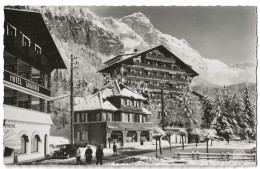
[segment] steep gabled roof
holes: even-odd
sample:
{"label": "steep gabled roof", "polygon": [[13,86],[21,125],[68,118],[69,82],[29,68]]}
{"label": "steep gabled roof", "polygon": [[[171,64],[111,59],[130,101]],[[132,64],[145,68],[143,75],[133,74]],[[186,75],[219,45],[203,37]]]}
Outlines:
{"label": "steep gabled roof", "polygon": [[103,87],[103,88],[99,90],[102,91],[102,96],[103,94],[104,98],[115,96],[118,96],[132,98],[139,100],[147,100],[143,96],[135,92],[130,88],[121,83],[120,83],[116,80],[114,80],[112,81]]}
{"label": "steep gabled roof", "polygon": [[[137,53],[133,55],[131,55],[128,57],[122,58],[122,60],[118,60],[120,61],[114,63],[114,64],[107,66],[104,68],[98,71],[98,72],[102,72],[105,71],[112,66],[120,65],[121,64],[131,59],[143,54],[151,51],[155,49],[159,49],[158,48],[163,50],[172,55],[176,58],[176,60],[187,66],[187,70],[188,68],[192,73],[195,76],[200,75],[197,72],[192,69],[192,67],[184,62],[169,50],[165,47],[163,45],[159,45],[157,46],[156,46],[148,50],[146,50],[142,52]],[[111,59],[110,60],[114,59],[115,58],[119,56],[117,56]],[[106,63],[109,61],[105,62]],[[121,54],[120,56],[122,56]]]}
{"label": "steep gabled roof", "polygon": [[[137,100],[146,100],[144,97],[137,93],[132,90],[126,86],[122,84],[119,84],[117,80],[114,80],[109,83],[102,88],[96,93],[93,95],[89,96],[84,99],[78,99],[78,102],[76,106],[75,104],[74,111],[81,111],[100,110],[104,110],[117,111],[118,109],[111,103],[107,100],[107,98],[115,96],[119,96],[124,97],[133,98]],[[149,111],[145,109],[142,109],[142,113],[149,114]]]}
{"label": "steep gabled roof", "polygon": [[100,91],[95,94],[91,96],[81,100],[80,101],[76,106],[75,104],[74,111],[81,111],[98,110],[104,110],[117,111],[118,109],[114,106],[107,100],[102,97],[102,93]]}

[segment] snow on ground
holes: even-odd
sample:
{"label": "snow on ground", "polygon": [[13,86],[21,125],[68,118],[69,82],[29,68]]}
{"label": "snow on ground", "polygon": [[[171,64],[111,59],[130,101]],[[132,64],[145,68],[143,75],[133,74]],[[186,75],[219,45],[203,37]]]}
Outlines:
{"label": "snow on ground", "polygon": [[242,167],[245,166],[256,166],[256,162],[250,161],[226,161],[206,160],[189,160],[185,159],[185,160],[182,159],[178,160],[171,158],[161,158],[149,157],[137,156],[133,156],[118,161],[107,165],[116,166],[176,166],[180,167],[185,166],[215,166],[220,167],[229,166],[227,167],[236,166]]}
{"label": "snow on ground", "polygon": [[[211,142],[209,140],[209,146],[214,148],[221,148],[238,149],[251,149],[256,146],[256,143],[252,142],[253,143],[248,143],[248,141],[230,141],[229,144],[225,141],[213,141],[213,145],[211,146],[210,146]],[[199,143],[198,146],[198,148],[205,147],[205,143]],[[186,148],[188,148],[195,147],[195,143],[191,144],[189,144],[190,146]]]}

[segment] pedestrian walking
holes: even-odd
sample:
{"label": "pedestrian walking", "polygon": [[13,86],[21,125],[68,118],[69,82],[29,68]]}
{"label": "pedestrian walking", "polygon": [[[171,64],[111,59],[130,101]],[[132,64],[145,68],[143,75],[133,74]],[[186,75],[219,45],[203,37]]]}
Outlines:
{"label": "pedestrian walking", "polygon": [[81,150],[78,146],[76,154],[77,165],[80,164],[82,165],[83,164],[81,160]]}
{"label": "pedestrian walking", "polygon": [[116,155],[117,155],[117,147],[114,141],[113,150],[113,154]]}
{"label": "pedestrian walking", "polygon": [[96,164],[97,166],[99,162],[101,166],[102,164],[103,166],[102,160],[104,156],[103,150],[100,144],[97,148],[96,153]]}
{"label": "pedestrian walking", "polygon": [[86,162],[87,164],[91,164],[92,160],[92,154],[93,152],[91,148],[89,147],[91,146],[87,146],[87,148],[85,152]]}

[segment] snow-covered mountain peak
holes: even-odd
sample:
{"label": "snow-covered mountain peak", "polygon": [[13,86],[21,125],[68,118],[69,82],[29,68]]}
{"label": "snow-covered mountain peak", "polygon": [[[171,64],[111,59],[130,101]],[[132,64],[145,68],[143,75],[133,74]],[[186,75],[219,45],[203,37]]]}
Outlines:
{"label": "snow-covered mountain peak", "polygon": [[84,45],[94,52],[99,52],[104,56],[116,55],[123,50],[126,52],[133,52],[134,49],[138,49],[139,52],[161,44],[167,48],[174,54],[188,64],[191,65],[194,70],[198,72],[200,77],[212,83],[220,85],[226,85],[244,82],[255,82],[255,69],[250,69],[248,64],[236,65],[230,66],[216,59],[209,59],[200,55],[198,51],[192,48],[190,44],[183,38],[179,39],[171,35],[166,34],[157,29],[143,13],[139,12],[118,19],[111,17],[101,17],[84,7],[39,7],[36,9],[41,11],[49,21],[47,21],[50,28],[53,33],[58,39],[63,40]]}

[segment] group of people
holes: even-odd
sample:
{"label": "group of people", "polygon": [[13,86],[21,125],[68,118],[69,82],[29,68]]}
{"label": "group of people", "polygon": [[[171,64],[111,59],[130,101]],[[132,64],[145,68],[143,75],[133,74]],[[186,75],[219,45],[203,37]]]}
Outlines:
{"label": "group of people", "polygon": [[[96,150],[96,165],[100,164],[101,165],[103,164],[102,161],[104,157],[103,149],[101,145],[99,145]],[[87,164],[91,164],[92,160],[92,156],[93,152],[91,148],[89,147],[91,146],[87,146],[87,148],[85,152],[86,162]],[[77,160],[77,165],[79,164],[83,164],[81,160],[81,149],[78,147],[76,154]]]}
{"label": "group of people", "polygon": [[[102,161],[104,157],[103,149],[101,145],[99,145],[98,147],[97,145],[96,154],[96,165],[101,164],[99,165],[103,165],[103,162]],[[92,156],[93,152],[90,146],[87,146],[87,148],[85,152],[86,164],[90,165],[92,161]],[[76,154],[77,160],[77,165],[79,164],[83,164],[81,160],[81,150],[78,146]],[[113,154],[116,155],[117,155],[117,147],[115,143],[114,142],[113,149]]]}

